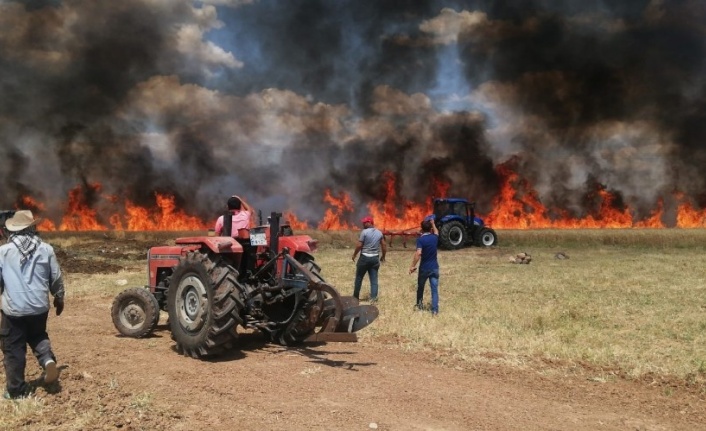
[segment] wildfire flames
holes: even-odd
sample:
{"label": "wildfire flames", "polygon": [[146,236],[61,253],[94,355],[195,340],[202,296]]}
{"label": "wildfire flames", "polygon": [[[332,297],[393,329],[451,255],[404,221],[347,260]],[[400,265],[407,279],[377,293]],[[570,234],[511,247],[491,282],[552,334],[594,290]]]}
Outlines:
{"label": "wildfire flames", "polygon": [[[203,230],[213,227],[213,223],[207,223],[197,217],[191,216],[176,208],[173,196],[155,193],[156,205],[152,208],[146,208],[136,205],[128,200],[123,201],[123,213],[113,213],[108,219],[108,225],[104,224],[99,220],[98,211],[90,206],[87,201],[87,196],[99,193],[101,189],[101,184],[90,184],[85,189],[79,186],[69,192],[66,210],[58,226],[49,219],[44,219],[39,225],[39,230],[50,231],[100,231],[111,230],[144,231],[170,231]],[[18,208],[28,208],[41,215],[45,206],[29,197],[24,197]],[[104,196],[105,201],[118,205],[119,199],[113,196]]]}
{"label": "wildfire flames", "polygon": [[[656,207],[646,219],[636,219],[629,207],[617,205],[616,195],[600,185],[591,197],[596,206],[592,212],[582,217],[571,216],[566,210],[559,208],[548,208],[541,202],[535,189],[510,168],[501,164],[497,169],[501,182],[498,195],[494,199],[489,212],[479,214],[487,224],[497,229],[538,229],[545,228],[568,229],[603,228],[665,228],[663,199],[658,200]],[[65,212],[58,224],[45,217],[38,228],[45,231],[95,231],[114,230],[137,231],[172,231],[205,230],[213,227],[215,219],[208,222],[177,208],[173,197],[165,194],[155,193],[155,205],[151,208],[145,208],[127,200],[122,201],[114,196],[100,196],[101,184],[90,184],[84,187],[78,186],[69,192]],[[373,216],[379,228],[387,230],[404,230],[417,229],[421,220],[427,215],[432,213],[432,204],[434,196],[448,196],[450,184],[439,181],[432,182],[429,192],[429,197],[421,203],[402,200],[396,191],[397,178],[391,173],[385,173],[384,200],[367,203],[367,213]],[[344,191],[337,195],[327,189],[322,199],[329,207],[315,227],[320,230],[350,230],[358,227],[354,218],[356,207],[350,195]],[[706,209],[697,209],[679,192],[674,197],[677,203],[675,228],[706,228]],[[98,196],[113,206],[121,208],[107,218],[107,222],[103,222],[97,209],[89,203],[88,196]],[[45,205],[26,195],[17,205],[17,209],[29,208],[41,216],[45,209]],[[294,211],[284,211],[284,218],[295,229],[304,229],[314,227],[310,222],[298,219]]]}

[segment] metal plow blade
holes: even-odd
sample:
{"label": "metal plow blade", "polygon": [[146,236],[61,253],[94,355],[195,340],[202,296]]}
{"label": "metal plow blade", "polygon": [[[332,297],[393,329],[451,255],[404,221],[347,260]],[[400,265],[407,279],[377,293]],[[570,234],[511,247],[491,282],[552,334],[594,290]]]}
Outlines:
{"label": "metal plow blade", "polygon": [[323,302],[323,310],[318,325],[321,329],[308,337],[305,341],[312,342],[353,342],[357,341],[357,336],[356,332],[364,328],[374,321],[379,316],[379,311],[377,307],[373,305],[360,305],[358,300],[351,296],[341,297],[333,287],[322,283],[321,286],[325,286],[322,290],[330,297]]}
{"label": "metal plow blade", "polygon": [[378,309],[373,305],[361,305],[344,309],[341,320],[336,329],[336,332],[354,333],[364,328],[374,321],[378,317],[379,313]]}
{"label": "metal plow blade", "polygon": [[286,260],[307,278],[309,289],[319,292],[318,304],[312,308],[312,312],[318,313],[318,317],[315,315],[311,316],[312,322],[316,321],[317,330],[303,341],[310,342],[325,342],[329,341],[344,342],[357,342],[356,332],[366,327],[378,317],[379,311],[375,305],[360,305],[357,298],[350,296],[341,296],[337,289],[323,281],[320,277],[315,276],[298,262],[285,253]]}

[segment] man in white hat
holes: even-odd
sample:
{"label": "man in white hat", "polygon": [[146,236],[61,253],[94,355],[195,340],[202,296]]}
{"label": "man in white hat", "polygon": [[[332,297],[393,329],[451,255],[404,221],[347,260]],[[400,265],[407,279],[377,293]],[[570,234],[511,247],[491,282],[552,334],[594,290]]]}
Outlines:
{"label": "man in white hat", "polygon": [[41,219],[34,219],[31,211],[23,210],[16,212],[11,218],[7,219],[5,225],[10,234],[8,242],[0,247],[0,289],[2,293],[2,319],[0,325],[0,341],[2,347],[7,385],[4,397],[8,399],[20,398],[29,395],[33,389],[25,380],[26,356],[26,345],[30,346],[40,365],[44,370],[44,384],[52,383],[58,379],[58,371],[56,361],[46,329],[49,307],[49,294],[53,295],[57,316],[62,313],[64,306],[64,285],[60,268],[53,248],[39,238],[34,227]]}

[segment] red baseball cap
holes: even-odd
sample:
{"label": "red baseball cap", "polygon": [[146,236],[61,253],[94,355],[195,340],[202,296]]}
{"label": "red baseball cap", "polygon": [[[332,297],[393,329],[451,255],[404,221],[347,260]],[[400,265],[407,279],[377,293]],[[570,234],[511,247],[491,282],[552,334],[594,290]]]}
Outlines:
{"label": "red baseball cap", "polygon": [[366,216],[361,219],[361,223],[374,223],[373,218],[370,216]]}

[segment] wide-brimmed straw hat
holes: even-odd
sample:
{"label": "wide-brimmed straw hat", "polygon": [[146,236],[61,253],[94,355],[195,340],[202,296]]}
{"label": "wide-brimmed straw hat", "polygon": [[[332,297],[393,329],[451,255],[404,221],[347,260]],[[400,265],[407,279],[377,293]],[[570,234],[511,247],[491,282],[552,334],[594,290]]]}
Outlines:
{"label": "wide-brimmed straw hat", "polygon": [[12,217],[6,220],[6,227],[8,231],[15,232],[23,230],[27,228],[35,225],[41,221],[41,218],[34,219],[32,212],[29,210],[21,210],[16,212]]}

